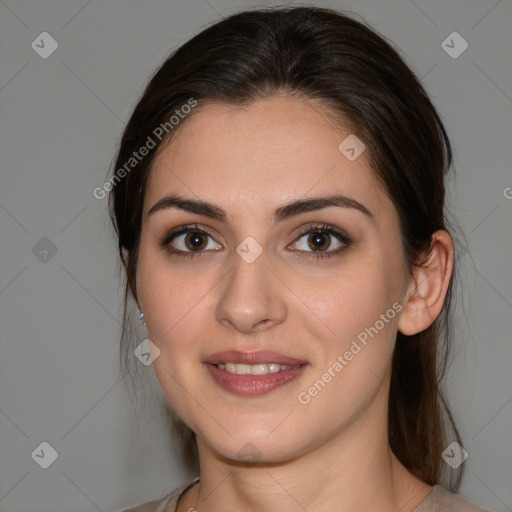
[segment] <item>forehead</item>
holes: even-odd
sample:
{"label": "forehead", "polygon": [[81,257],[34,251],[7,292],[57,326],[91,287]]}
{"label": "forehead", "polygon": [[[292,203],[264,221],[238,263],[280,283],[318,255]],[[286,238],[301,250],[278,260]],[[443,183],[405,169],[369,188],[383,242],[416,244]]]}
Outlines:
{"label": "forehead", "polygon": [[224,205],[227,210],[232,206],[248,214],[270,210],[284,201],[322,194],[342,193],[374,208],[389,208],[390,204],[381,185],[371,170],[364,152],[352,162],[338,149],[341,142],[352,133],[349,129],[334,123],[326,105],[318,101],[305,101],[290,97],[273,97],[256,101],[245,107],[222,103],[210,104],[198,108],[178,130],[170,142],[157,154],[150,173],[146,194],[146,211],[166,193],[178,193]]}

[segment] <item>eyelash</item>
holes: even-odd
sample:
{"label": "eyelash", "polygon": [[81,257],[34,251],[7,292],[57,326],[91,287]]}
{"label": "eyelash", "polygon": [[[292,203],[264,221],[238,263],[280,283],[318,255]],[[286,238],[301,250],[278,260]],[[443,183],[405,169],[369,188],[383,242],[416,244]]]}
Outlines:
{"label": "eyelash", "polygon": [[[321,258],[326,258],[336,256],[349,247],[352,242],[349,237],[332,226],[327,224],[319,226],[308,226],[301,231],[294,242],[294,243],[307,234],[326,233],[333,236],[345,245],[337,249],[328,252],[302,251],[298,251],[307,253],[306,258],[313,258],[317,260]],[[197,232],[202,233],[214,238],[214,234],[205,228],[199,228],[197,224],[192,225],[187,225],[170,231],[163,239],[160,244],[169,254],[189,258],[200,257],[204,255],[204,252],[198,251],[192,251],[188,252],[179,250],[172,249],[168,246],[177,236],[191,232]]]}

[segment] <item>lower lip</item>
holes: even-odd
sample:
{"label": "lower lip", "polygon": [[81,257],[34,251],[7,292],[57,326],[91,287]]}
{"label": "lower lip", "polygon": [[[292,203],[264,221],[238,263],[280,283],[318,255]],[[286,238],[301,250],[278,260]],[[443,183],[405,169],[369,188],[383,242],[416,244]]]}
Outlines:
{"label": "lower lip", "polygon": [[297,368],[285,370],[280,370],[279,372],[262,375],[244,375],[234,374],[220,369],[216,366],[211,364],[205,364],[208,370],[216,383],[222,388],[234,394],[249,396],[256,396],[268,393],[276,389],[297,379],[305,370],[308,365],[304,364]]}

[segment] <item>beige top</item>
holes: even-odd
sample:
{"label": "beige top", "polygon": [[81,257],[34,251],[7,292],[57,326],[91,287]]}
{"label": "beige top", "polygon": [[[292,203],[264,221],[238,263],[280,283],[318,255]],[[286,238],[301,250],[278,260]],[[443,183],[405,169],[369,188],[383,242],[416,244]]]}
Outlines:
{"label": "beige top", "polygon": [[[447,490],[440,485],[435,485],[429,495],[411,512],[488,512],[460,496]],[[144,503],[121,512],[176,512],[177,506],[180,499],[185,492],[199,481],[199,477],[183,484],[161,499]]]}

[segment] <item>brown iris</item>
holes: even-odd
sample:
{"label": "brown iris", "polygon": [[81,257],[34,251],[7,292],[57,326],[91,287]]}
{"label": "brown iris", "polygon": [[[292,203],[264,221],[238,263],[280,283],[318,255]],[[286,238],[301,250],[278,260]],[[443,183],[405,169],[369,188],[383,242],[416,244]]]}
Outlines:
{"label": "brown iris", "polygon": [[187,248],[195,250],[202,250],[207,244],[206,236],[204,234],[197,231],[191,231],[186,235],[185,239],[185,243]]}
{"label": "brown iris", "polygon": [[[321,232],[317,232],[315,233],[311,233],[309,239],[308,237],[308,242],[310,247],[315,250],[323,250],[328,248],[330,244],[330,240],[329,236],[325,233]],[[315,245],[310,244],[312,240]],[[322,238],[325,243],[322,244]]]}

